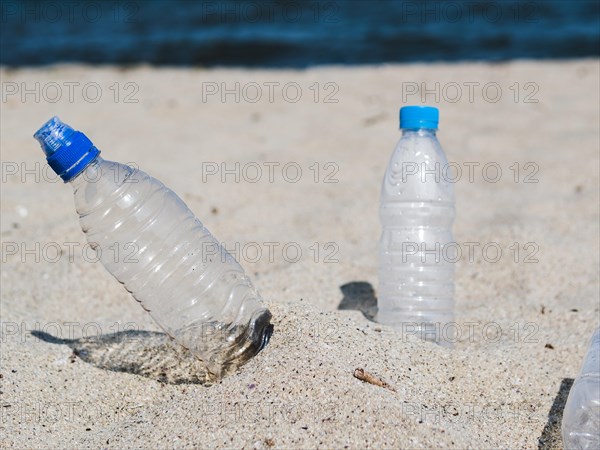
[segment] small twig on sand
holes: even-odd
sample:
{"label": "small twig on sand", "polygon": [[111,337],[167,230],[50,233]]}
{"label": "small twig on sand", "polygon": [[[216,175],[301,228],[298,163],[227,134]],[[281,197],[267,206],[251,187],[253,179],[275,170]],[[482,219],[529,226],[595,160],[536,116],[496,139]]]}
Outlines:
{"label": "small twig on sand", "polygon": [[356,368],[353,374],[354,377],[362,381],[396,392],[394,388],[386,382],[380,378],[373,375],[367,372],[361,368]]}

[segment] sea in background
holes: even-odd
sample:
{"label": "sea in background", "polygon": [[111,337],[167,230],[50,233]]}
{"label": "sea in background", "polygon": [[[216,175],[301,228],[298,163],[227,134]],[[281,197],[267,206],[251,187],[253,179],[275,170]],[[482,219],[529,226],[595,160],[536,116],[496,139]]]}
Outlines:
{"label": "sea in background", "polygon": [[142,1],[5,1],[1,2],[0,33],[1,44],[0,63],[6,66],[33,66],[64,62],[76,62],[96,64],[127,64],[148,63],[156,65],[272,67],[298,68],[326,64],[364,64],[398,62],[480,60],[497,61],[519,58],[576,58],[600,55],[600,1],[413,1],[391,0],[285,1]]}

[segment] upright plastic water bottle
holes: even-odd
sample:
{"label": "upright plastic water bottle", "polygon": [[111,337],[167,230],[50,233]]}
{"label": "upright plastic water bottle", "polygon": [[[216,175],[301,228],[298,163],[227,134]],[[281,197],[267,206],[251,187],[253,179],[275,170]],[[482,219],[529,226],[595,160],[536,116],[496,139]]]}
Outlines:
{"label": "upright plastic water bottle", "polygon": [[229,370],[238,366],[260,351],[268,341],[272,331],[271,314],[262,304],[261,298],[239,264],[219,243],[194,215],[179,197],[160,182],[141,171],[122,164],[103,160],[99,151],[87,137],[54,117],[42,126],[34,135],[41,145],[53,170],[73,187],[76,207],[82,229],[104,266],[134,297],[168,335],[205,362],[212,378],[219,378]]}
{"label": "upright plastic water bottle", "polygon": [[382,228],[379,252],[379,280],[377,321],[401,329],[406,334],[413,334],[423,339],[451,347],[454,327],[448,324],[453,321],[454,301],[454,265],[457,253],[451,230],[455,215],[454,197],[452,174],[445,173],[449,169],[446,157],[436,137],[439,115],[437,108],[421,106],[408,106],[400,109],[400,125],[402,136],[395,148],[386,171],[381,190],[380,217]]}
{"label": "upright plastic water bottle", "polygon": [[571,388],[563,413],[562,426],[563,445],[565,449],[590,450],[596,450],[600,448],[600,328],[598,328],[593,335],[579,374]]}

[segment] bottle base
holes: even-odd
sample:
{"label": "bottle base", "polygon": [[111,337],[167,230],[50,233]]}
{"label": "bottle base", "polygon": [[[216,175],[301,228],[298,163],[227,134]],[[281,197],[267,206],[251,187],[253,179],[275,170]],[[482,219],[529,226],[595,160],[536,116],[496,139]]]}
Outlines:
{"label": "bottle base", "polygon": [[379,323],[393,328],[401,332],[403,342],[412,336],[425,341],[434,343],[443,347],[452,348],[456,340],[454,323],[452,316],[439,317],[433,318],[423,316],[400,314],[393,312],[386,312],[378,311],[375,320]]}
{"label": "bottle base", "polygon": [[206,364],[208,372],[207,377],[208,384],[217,381],[226,375],[234,371],[260,352],[268,343],[275,327],[270,323],[272,316],[269,310],[265,309],[257,313],[247,324],[237,325],[218,323],[204,324],[203,329],[210,329],[211,333],[206,333],[200,338],[202,345],[191,346],[192,353]]}

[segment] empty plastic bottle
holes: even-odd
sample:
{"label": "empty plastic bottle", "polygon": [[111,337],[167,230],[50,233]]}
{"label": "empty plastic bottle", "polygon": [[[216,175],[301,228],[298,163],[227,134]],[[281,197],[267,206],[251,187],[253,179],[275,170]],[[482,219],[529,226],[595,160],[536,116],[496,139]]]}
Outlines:
{"label": "empty plastic bottle", "polygon": [[593,335],[579,374],[571,388],[563,413],[562,426],[563,445],[565,449],[590,450],[596,450],[600,448],[600,328],[598,328]]}
{"label": "empty plastic bottle", "polygon": [[454,301],[454,265],[457,253],[451,230],[455,216],[454,193],[451,174],[446,173],[449,169],[446,157],[436,137],[439,115],[437,108],[421,106],[408,106],[400,109],[400,125],[402,136],[395,148],[386,171],[381,190],[380,215],[382,232],[379,249],[379,279],[377,320],[381,323],[402,329],[403,333],[416,335],[423,339],[450,347],[454,338],[454,327],[447,325],[453,321]]}
{"label": "empty plastic bottle", "polygon": [[167,334],[206,363],[211,378],[215,379],[243,363],[261,350],[269,340],[272,331],[271,314],[262,304],[261,298],[239,264],[217,241],[179,197],[160,182],[143,172],[126,165],[103,160],[99,151],[87,137],[54,117],[42,126],[34,135],[41,145],[53,170],[73,187],[76,207],[82,229],[106,269],[126,288]]}

